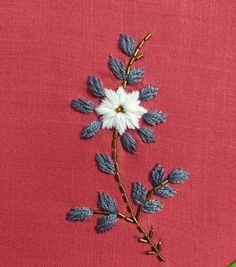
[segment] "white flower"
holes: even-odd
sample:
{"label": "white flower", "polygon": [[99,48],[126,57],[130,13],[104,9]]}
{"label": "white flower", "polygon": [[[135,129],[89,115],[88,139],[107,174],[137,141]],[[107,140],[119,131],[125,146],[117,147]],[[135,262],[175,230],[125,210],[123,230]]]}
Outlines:
{"label": "white flower", "polygon": [[132,129],[139,128],[139,120],[142,116],[142,115],[148,111],[141,106],[140,105],[139,96],[139,92],[135,91],[127,94],[121,85],[116,91],[107,89],[104,89],[105,93],[105,97],[102,101],[100,105],[96,109],[97,114],[102,116],[102,127],[107,129],[116,128],[121,136],[127,129]]}

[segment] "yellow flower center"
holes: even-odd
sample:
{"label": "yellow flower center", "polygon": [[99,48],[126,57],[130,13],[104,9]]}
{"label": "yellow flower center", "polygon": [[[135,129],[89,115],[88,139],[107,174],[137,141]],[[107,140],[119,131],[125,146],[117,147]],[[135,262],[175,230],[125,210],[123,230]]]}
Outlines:
{"label": "yellow flower center", "polygon": [[122,112],[120,113],[125,113],[125,109],[123,105],[118,105],[120,106],[116,108],[116,111],[117,113]]}

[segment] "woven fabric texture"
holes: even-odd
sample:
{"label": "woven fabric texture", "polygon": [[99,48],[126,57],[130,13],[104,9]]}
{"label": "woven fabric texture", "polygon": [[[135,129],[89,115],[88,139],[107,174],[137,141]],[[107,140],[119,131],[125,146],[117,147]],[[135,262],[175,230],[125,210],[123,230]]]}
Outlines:
{"label": "woven fabric texture", "polygon": [[[132,267],[154,266],[173,267],[225,267],[236,258],[236,206],[235,199],[236,125],[236,2],[232,0],[135,0],[131,1],[125,0],[0,0],[0,174],[0,267],[30,267],[34,266],[57,267]],[[112,133],[108,130],[101,130],[90,140],[80,140],[81,130],[98,116],[93,113],[83,115],[71,108],[71,100],[79,98],[87,99],[97,105],[100,101],[89,92],[87,83],[88,75],[99,77],[105,88],[116,89],[120,84],[108,67],[109,56],[127,62],[127,57],[119,51],[118,42],[120,33],[127,33],[137,42],[150,32],[154,35],[143,47],[144,57],[134,65],[146,71],[140,83],[127,88],[138,90],[150,85],[159,87],[157,97],[142,104],[148,111],[161,110],[168,115],[166,122],[154,128],[150,127],[157,138],[157,142],[148,144],[142,142],[138,133],[131,133],[137,142],[137,154],[128,153],[119,145],[120,171],[130,193],[134,180],[150,188],[149,172],[158,163],[165,167],[167,174],[176,167],[187,169],[192,177],[183,185],[174,185],[178,193],[172,198],[160,200],[164,206],[162,210],[154,215],[145,213],[140,220],[149,229],[153,226],[156,231],[154,238],[163,242],[163,254],[168,261],[161,263],[153,256],[143,255],[147,245],[137,242],[138,233],[133,225],[119,219],[112,231],[98,235],[95,230],[96,216],[83,223],[66,221],[66,213],[73,207],[87,207],[97,209],[97,192],[105,192],[113,197],[121,211],[125,211],[125,206],[113,177],[98,170],[95,159],[95,153],[103,153],[110,156]],[[140,127],[147,128],[147,124]]]}

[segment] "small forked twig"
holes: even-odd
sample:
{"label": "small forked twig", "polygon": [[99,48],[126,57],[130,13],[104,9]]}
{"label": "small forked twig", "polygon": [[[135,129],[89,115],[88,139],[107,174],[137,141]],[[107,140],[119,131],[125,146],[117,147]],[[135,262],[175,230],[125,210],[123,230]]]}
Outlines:
{"label": "small forked twig", "polygon": [[[130,59],[127,66],[126,71],[126,77],[130,74],[131,68],[134,62],[140,59],[145,55],[142,53],[139,54],[139,53],[146,41],[147,41],[151,38],[152,34],[153,33],[148,33],[138,45],[135,50],[134,54],[133,55]],[[125,89],[127,87],[127,79],[123,81],[122,85]]]}

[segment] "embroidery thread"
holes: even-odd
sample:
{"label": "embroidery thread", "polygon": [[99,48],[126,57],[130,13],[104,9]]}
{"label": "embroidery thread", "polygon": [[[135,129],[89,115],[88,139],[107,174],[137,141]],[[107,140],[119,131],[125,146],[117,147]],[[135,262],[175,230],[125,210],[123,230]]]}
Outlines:
{"label": "embroidery thread", "polygon": [[150,249],[145,252],[149,255],[156,255],[160,261],[165,261],[162,251],[162,243],[159,239],[157,243],[153,241],[154,229],[146,230],[140,221],[142,212],[147,213],[153,213],[158,212],[163,208],[163,204],[158,200],[153,198],[154,196],[166,198],[173,197],[177,191],[168,184],[180,184],[186,181],[189,177],[189,173],[183,169],[176,168],[168,176],[161,165],[157,164],[151,172],[151,180],[152,188],[149,190],[139,182],[132,183],[132,199],[138,210],[134,210],[124,182],[121,177],[118,159],[118,139],[120,139],[123,149],[132,154],[137,153],[137,143],[134,137],[126,131],[132,130],[136,130],[141,139],[145,143],[151,143],[156,142],[156,137],[153,131],[148,128],[140,128],[139,122],[142,119],[144,123],[152,127],[165,122],[167,115],[160,110],[148,111],[141,105],[142,101],[149,101],[156,97],[158,90],[156,86],[148,85],[138,91],[126,92],[127,86],[136,84],[142,80],[144,76],[144,71],[139,68],[134,68],[133,64],[144,56],[141,51],[145,43],[150,39],[152,34],[148,33],[140,43],[136,46],[133,38],[125,34],[121,34],[118,43],[120,50],[130,58],[127,67],[123,61],[110,57],[108,64],[110,69],[116,78],[122,81],[122,83],[117,90],[108,89],[104,88],[102,81],[94,76],[88,76],[88,87],[93,96],[101,99],[100,104],[97,106],[85,99],[77,99],[72,101],[71,105],[75,110],[85,114],[96,112],[99,118],[87,125],[81,132],[81,139],[89,139],[93,137],[102,129],[113,129],[112,148],[112,158],[105,154],[97,153],[95,158],[99,170],[105,173],[114,175],[116,181],[122,194],[123,199],[127,206],[128,216],[120,211],[116,202],[111,196],[99,191],[98,200],[98,210],[86,207],[76,207],[71,209],[67,215],[67,220],[72,221],[86,221],[93,215],[99,215],[96,227],[97,233],[103,233],[111,230],[116,223],[121,219],[129,223],[133,223],[142,235],[137,241],[151,245]]}

